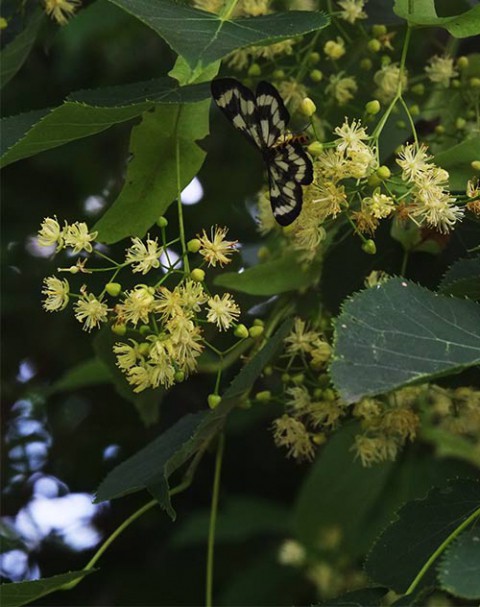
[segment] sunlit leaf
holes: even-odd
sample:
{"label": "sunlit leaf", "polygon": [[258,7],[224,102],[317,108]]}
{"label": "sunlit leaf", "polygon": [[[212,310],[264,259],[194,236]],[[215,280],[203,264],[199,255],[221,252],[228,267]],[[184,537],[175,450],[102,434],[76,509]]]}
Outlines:
{"label": "sunlit leaf", "polygon": [[436,12],[434,0],[416,0],[413,2],[410,0],[395,0],[394,12],[399,16],[407,20],[410,25],[417,26],[423,26],[438,27],[446,29],[451,35],[457,38],[463,38],[480,34],[480,6],[475,6],[463,13],[462,14],[448,17],[439,17]]}
{"label": "sunlit leaf", "polygon": [[364,396],[384,393],[403,386],[428,381],[438,377],[459,372],[480,362],[480,305],[470,301],[438,295],[424,288],[400,279],[392,279],[381,285],[358,293],[344,303],[341,313],[335,323],[335,345],[331,372],[334,383],[347,403],[355,402]]}
{"label": "sunlit leaf", "polygon": [[371,579],[400,593],[405,593],[425,563],[439,547],[455,530],[463,522],[480,506],[480,483],[465,479],[458,479],[450,482],[445,488],[433,488],[424,499],[418,499],[408,503],[399,510],[397,520],[389,525],[377,540],[368,556],[366,563],[366,570]]}
{"label": "sunlit leaf", "polygon": [[96,570],[83,570],[56,575],[52,577],[29,581],[11,583],[7,583],[0,585],[0,595],[2,607],[21,607],[24,605],[30,605],[32,601],[47,595],[60,589],[66,584],[82,578],[94,572]]}
{"label": "sunlit leaf", "polygon": [[151,0],[109,0],[136,17],[157,32],[171,47],[175,52],[185,58],[192,68],[199,66],[206,66],[235,50],[252,45],[262,45],[309,33],[325,27],[329,22],[327,17],[321,12],[295,11],[231,20],[223,18],[215,14],[169,0],[158,2]]}
{"label": "sunlit leaf", "polygon": [[130,149],[132,159],[129,164],[124,186],[119,196],[93,228],[99,232],[99,239],[103,242],[110,243],[118,241],[128,236],[143,236],[159,217],[163,215],[182,189],[194,178],[203,163],[206,153],[196,142],[207,136],[210,100],[195,104],[164,106],[159,106],[143,115],[142,122],[132,130]]}

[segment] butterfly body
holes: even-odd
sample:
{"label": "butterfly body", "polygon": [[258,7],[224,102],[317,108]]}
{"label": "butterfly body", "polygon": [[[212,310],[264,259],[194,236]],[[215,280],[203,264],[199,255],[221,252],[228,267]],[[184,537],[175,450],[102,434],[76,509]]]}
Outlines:
{"label": "butterfly body", "polygon": [[302,186],[311,183],[313,179],[313,164],[301,145],[306,139],[302,136],[296,136],[288,132],[287,127],[290,117],[281,97],[275,87],[267,82],[259,82],[255,93],[235,79],[226,78],[212,81],[211,87],[214,100],[220,109],[232,123],[262,155],[268,173],[271,205],[274,216],[278,223],[283,226],[289,225],[300,213],[303,200]]}

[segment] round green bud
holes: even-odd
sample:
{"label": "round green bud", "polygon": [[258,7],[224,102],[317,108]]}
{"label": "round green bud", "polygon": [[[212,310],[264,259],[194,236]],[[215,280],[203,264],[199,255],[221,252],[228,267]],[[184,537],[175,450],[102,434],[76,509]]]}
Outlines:
{"label": "round green bud", "polygon": [[220,395],[216,394],[209,394],[207,398],[207,401],[210,409],[215,409],[220,403],[222,399]]}
{"label": "round green bud", "polygon": [[307,150],[308,152],[314,156],[318,156],[323,152],[324,148],[323,144],[318,141],[314,141],[308,145]]}
{"label": "round green bud", "polygon": [[403,120],[397,120],[395,124],[395,126],[399,129],[405,129],[406,127],[406,122]]}
{"label": "round green bud", "polygon": [[238,324],[235,329],[234,331],[234,335],[239,338],[244,339],[248,338],[249,336],[249,332],[247,328],[244,324]]}
{"label": "round green bud", "polygon": [[451,82],[451,87],[457,89],[461,87],[461,83],[460,80],[456,79],[453,79]]}
{"label": "round green bud", "polygon": [[377,169],[376,174],[381,180],[385,180],[390,178],[391,176],[391,171],[388,166],[382,165]]}
{"label": "round green bud", "polygon": [[238,408],[243,409],[250,409],[252,406],[252,401],[247,397],[243,397],[238,403]]}
{"label": "round green bud", "polygon": [[264,370],[263,373],[266,376],[271,376],[273,374],[273,370],[272,366],[268,365]]}
{"label": "round green bud", "polygon": [[168,221],[164,216],[160,216],[157,220],[156,223],[158,227],[162,228],[166,228],[168,225]]}
{"label": "round green bud", "polygon": [[367,180],[368,185],[372,187],[376,187],[380,185],[382,180],[380,179],[376,173],[374,173],[370,175]]}
{"label": "round green bud", "polygon": [[187,243],[187,250],[191,253],[196,253],[200,250],[201,246],[201,242],[199,239],[195,238],[190,240]]}
{"label": "round green bud", "polygon": [[277,70],[274,70],[272,75],[274,79],[280,80],[284,78],[285,77],[285,73],[284,70],[280,69],[275,69]]}
{"label": "round green bud", "polygon": [[303,384],[305,379],[305,375],[303,373],[299,373],[297,374],[296,374],[291,378],[294,384],[298,385]]}
{"label": "round green bud", "polygon": [[318,377],[318,384],[324,388],[329,386],[330,382],[330,378],[328,374],[324,373]]}
{"label": "round green bud", "polygon": [[105,285],[105,289],[108,294],[113,297],[118,297],[122,290],[120,283],[112,282],[110,282]]}
{"label": "round green bud", "polygon": [[372,69],[373,65],[372,61],[368,58],[365,58],[360,61],[360,68],[365,71],[368,71]]}
{"label": "round green bud", "polygon": [[287,382],[288,384],[290,380],[290,376],[289,373],[285,372],[286,373],[283,373],[281,377],[281,381],[286,384]]}
{"label": "round green bud", "polygon": [[119,336],[122,336],[126,334],[127,328],[125,324],[121,323],[117,324],[115,324],[111,326],[111,331],[115,334]]}
{"label": "round green bud", "polygon": [[415,117],[420,115],[420,109],[418,105],[419,104],[415,104],[411,106],[410,107],[409,109],[411,116]]}
{"label": "round green bud", "polygon": [[375,53],[379,52],[381,50],[381,46],[382,46],[379,40],[375,39],[370,39],[367,45],[369,50]]}
{"label": "round green bud", "polygon": [[254,339],[259,338],[264,332],[264,327],[258,326],[251,326],[249,330],[249,335]]}
{"label": "round green bud", "polygon": [[469,67],[469,58],[465,56],[460,56],[457,60],[457,65],[459,69],[464,70]]}
{"label": "round green bud", "polygon": [[323,390],[323,398],[328,401],[332,402],[336,400],[336,395],[334,390],[330,388],[327,388]]}
{"label": "round green bud", "polygon": [[203,282],[205,279],[205,271],[199,268],[196,268],[192,270],[190,274],[190,278],[195,282]]}
{"label": "round green bud", "polygon": [[150,344],[144,342],[140,344],[139,343],[138,351],[142,356],[148,355],[148,354],[150,350]]}
{"label": "round green bud", "polygon": [[370,115],[377,115],[381,108],[380,102],[379,101],[375,99],[370,101],[366,103],[365,108],[366,113]]}
{"label": "round green bud", "polygon": [[314,444],[318,446],[324,444],[326,440],[326,438],[325,434],[321,433],[317,433],[312,436],[312,440]]}
{"label": "round green bud", "polygon": [[310,53],[308,57],[308,62],[310,65],[314,65],[318,63],[319,62],[321,57],[319,52],[314,51]]}
{"label": "round green bud", "polygon": [[317,69],[315,69],[311,71],[309,75],[311,80],[314,82],[318,82],[322,81],[323,77],[323,73],[319,70]]}
{"label": "round green bud", "polygon": [[259,318],[255,318],[253,321],[253,326],[259,326],[264,327],[264,323],[265,324],[263,320]]}
{"label": "round green bud", "polygon": [[471,165],[472,169],[478,172],[480,172],[480,160],[475,160],[471,162]]}
{"label": "round green bud", "polygon": [[445,128],[443,125],[439,124],[440,125],[435,126],[435,133],[439,135],[443,135],[445,132]]}
{"label": "round green bud", "polygon": [[323,390],[320,388],[316,388],[313,393],[314,398],[318,399],[322,399],[323,397]]}
{"label": "round green bud", "polygon": [[317,109],[315,104],[311,98],[307,97],[305,98],[304,98],[300,104],[300,110],[305,116],[310,117],[314,115]]}
{"label": "round green bud", "polygon": [[139,329],[140,334],[143,335],[148,335],[151,333],[151,329],[149,325],[143,324],[142,324]]}
{"label": "round green bud", "polygon": [[372,32],[373,36],[378,37],[380,37],[386,35],[388,30],[387,29],[386,25],[382,24],[376,24],[372,26]]}
{"label": "round green bud", "polygon": [[466,115],[468,119],[472,119],[475,118],[476,114],[475,110],[471,109],[469,110],[468,110]]}
{"label": "round green bud", "polygon": [[480,78],[478,77],[473,77],[469,79],[469,84],[471,88],[478,89],[480,88]]}
{"label": "round green bud", "polygon": [[391,64],[392,60],[390,56],[386,55],[383,55],[381,58],[381,63],[382,67],[385,67]]}
{"label": "round green bud", "polygon": [[362,245],[362,250],[367,254],[372,255],[376,254],[376,246],[374,241],[370,239],[367,239]]}
{"label": "round green bud", "polygon": [[260,76],[262,72],[261,73],[261,68],[259,64],[255,63],[254,63],[252,64],[251,64],[248,70],[248,75],[253,77]]}
{"label": "round green bud", "polygon": [[183,371],[179,370],[177,370],[174,375],[174,378],[175,382],[180,383],[178,382],[183,382],[185,378],[185,374]]}
{"label": "round green bud", "polygon": [[455,122],[455,126],[457,130],[463,130],[465,127],[467,123],[467,122],[464,118],[460,117],[458,117]]}
{"label": "round green bud", "polygon": [[425,91],[425,86],[423,83],[419,83],[412,86],[411,91],[416,95],[420,96],[424,95]]}
{"label": "round green bud", "polygon": [[268,390],[257,392],[254,399],[260,402],[267,402],[271,400],[271,392]]}

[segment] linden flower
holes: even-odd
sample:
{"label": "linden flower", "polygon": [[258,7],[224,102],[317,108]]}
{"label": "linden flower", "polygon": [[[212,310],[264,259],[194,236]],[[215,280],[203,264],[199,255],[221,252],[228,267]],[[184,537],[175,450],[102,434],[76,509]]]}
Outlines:
{"label": "linden flower", "polygon": [[132,246],[127,249],[126,259],[126,263],[132,263],[132,272],[140,272],[144,275],[150,270],[154,268],[156,269],[160,266],[160,262],[159,258],[162,252],[162,247],[158,245],[157,239],[153,240],[147,237],[146,246],[139,237],[135,237],[131,239],[132,241]]}
{"label": "linden flower", "polygon": [[353,120],[350,125],[348,119],[346,116],[341,127],[336,127],[334,132],[340,137],[335,141],[338,151],[343,152],[362,149],[365,145],[363,141],[370,139],[360,121]]}
{"label": "linden flower", "polygon": [[91,242],[96,238],[98,233],[96,231],[91,233],[88,232],[88,226],[83,222],[75,222],[74,224],[65,226],[63,232],[65,244],[67,246],[73,247],[73,253],[76,254],[83,250],[89,253],[91,253],[93,249]]}
{"label": "linden flower", "polygon": [[439,83],[442,87],[446,88],[450,85],[450,80],[458,75],[458,73],[454,67],[454,60],[450,57],[445,57],[435,56],[429,59],[429,64],[425,68],[428,78],[435,83]]}
{"label": "linden flower", "polygon": [[346,167],[347,161],[342,152],[337,149],[339,148],[334,148],[330,149],[326,149],[319,155],[315,164],[315,169],[319,171],[320,175],[325,179],[329,180],[335,183],[347,176]]}
{"label": "linden flower", "polygon": [[348,207],[347,198],[344,186],[338,186],[331,182],[325,182],[319,186],[320,196],[314,199],[313,202],[320,207],[325,218],[329,216],[336,217],[341,211],[343,207]]}
{"label": "linden flower", "polygon": [[424,189],[421,195],[415,199],[410,212],[411,217],[419,218],[420,222],[424,221],[429,225],[436,228],[440,233],[447,233],[454,227],[455,223],[463,218],[464,213],[464,209],[452,204],[456,199],[450,196],[448,192],[444,192],[439,188],[433,188],[429,191]]}
{"label": "linden flower", "polygon": [[324,52],[330,59],[335,60],[339,59],[346,53],[345,44],[341,37],[337,37],[336,41],[332,40],[328,40],[325,44],[323,48]]}
{"label": "linden flower", "polygon": [[399,85],[404,92],[407,86],[407,75],[405,70],[401,72],[399,65],[395,63],[392,63],[384,66],[374,74],[374,81],[378,88],[376,90],[374,94],[381,102],[386,103],[392,100],[396,94],[399,87]]}
{"label": "linden flower", "polygon": [[302,566],[306,559],[306,552],[304,548],[300,543],[295,540],[290,539],[283,542],[279,549],[277,557],[279,562],[283,565]]}
{"label": "linden flower", "polygon": [[333,96],[340,105],[344,105],[354,98],[354,94],[358,89],[355,79],[352,77],[343,77],[343,71],[338,74],[330,75],[329,83],[325,89],[327,94]]}
{"label": "linden flower", "polygon": [[59,311],[65,309],[69,301],[69,282],[65,279],[61,280],[54,276],[44,278],[43,282],[45,286],[41,293],[47,296],[43,304],[43,308],[48,312]]}
{"label": "linden flower", "polygon": [[278,90],[285,103],[289,105],[289,107],[293,113],[299,108],[304,98],[308,96],[307,88],[296,80],[292,79],[284,80],[279,83]]}
{"label": "linden flower", "polygon": [[95,295],[91,294],[84,294],[81,299],[77,301],[74,307],[75,309],[75,316],[79,322],[84,322],[83,330],[90,331],[94,328],[100,326],[100,323],[107,321],[108,307],[105,303],[98,300]]}
{"label": "linden flower", "polygon": [[226,330],[237,320],[240,315],[240,308],[235,302],[230,294],[226,293],[220,298],[218,294],[208,300],[207,304],[210,308],[207,314],[207,321],[218,325],[219,331]]}
{"label": "linden flower", "polygon": [[340,18],[352,24],[353,24],[358,20],[367,18],[367,15],[363,9],[365,4],[365,0],[339,0],[338,2],[339,6],[343,9],[340,13]]}
{"label": "linden flower", "polygon": [[303,415],[307,413],[310,408],[312,403],[310,395],[307,388],[304,386],[295,386],[286,390],[287,394],[290,398],[286,403],[287,407],[294,416],[298,417]]}
{"label": "linden flower", "polygon": [[183,316],[178,316],[168,321],[166,328],[170,336],[169,342],[170,354],[179,368],[186,373],[192,372],[196,369],[198,356],[203,352],[204,347],[202,341],[201,329],[190,320]]}
{"label": "linden flower", "polygon": [[413,181],[425,171],[429,169],[429,164],[428,164],[432,157],[427,154],[427,147],[425,144],[421,144],[419,148],[414,144],[408,144],[403,146],[398,156],[397,163],[402,169],[402,179],[405,181]]}
{"label": "linden flower", "polygon": [[363,435],[357,435],[355,438],[355,443],[353,448],[356,452],[356,457],[359,457],[363,466],[368,467],[375,463],[379,463],[388,460],[394,460],[398,450],[398,446],[392,438],[382,436],[374,437],[370,437]]}
{"label": "linden flower", "polygon": [[72,17],[80,2],[79,0],[45,0],[45,12],[60,25],[65,25],[70,17]]}
{"label": "linden flower", "polygon": [[135,327],[139,322],[148,323],[149,315],[154,309],[155,305],[155,301],[153,293],[153,289],[147,287],[143,285],[139,285],[132,290],[127,292],[124,302],[117,305],[115,309],[119,321],[124,322],[131,322]]}
{"label": "linden flower", "polygon": [[316,342],[320,337],[318,333],[314,331],[307,331],[305,321],[296,316],[293,329],[290,333],[284,340],[284,341],[287,346],[286,350],[288,354],[293,356],[302,352],[307,353],[311,352],[314,348]]}
{"label": "linden flower", "polygon": [[286,447],[288,450],[287,457],[293,457],[299,461],[306,460],[310,461],[314,458],[315,452],[315,446],[313,442],[313,437],[307,430],[304,424],[300,421],[287,415],[284,415],[274,421],[272,426],[274,435],[274,442],[279,447]]}
{"label": "linden flower", "polygon": [[361,148],[348,151],[348,159],[346,167],[347,176],[353,177],[357,179],[367,177],[371,172],[377,168],[378,164],[374,150],[368,146],[362,144]]}
{"label": "linden flower", "polygon": [[135,366],[138,360],[143,360],[143,356],[140,352],[139,344],[135,340],[131,339],[129,340],[132,345],[125,343],[118,342],[113,345],[113,351],[117,360],[116,365],[124,371],[127,371],[134,366]]}
{"label": "linden flower", "polygon": [[57,246],[57,251],[61,249],[63,245],[63,241],[62,230],[55,216],[53,219],[48,217],[43,220],[37,236],[37,241],[40,247],[49,247],[55,245]]}
{"label": "linden flower", "polygon": [[367,197],[362,200],[362,207],[370,213],[377,219],[387,218],[391,214],[395,207],[393,199],[389,196],[377,192],[371,197]]}
{"label": "linden flower", "polygon": [[201,247],[199,251],[200,255],[207,261],[208,265],[215,267],[217,263],[222,267],[232,260],[228,257],[236,251],[235,247],[238,241],[228,241],[224,239],[229,229],[216,226],[211,229],[211,238],[208,237],[204,229],[202,236],[197,235],[201,243]]}
{"label": "linden flower", "polygon": [[142,363],[129,369],[126,376],[129,383],[134,386],[133,390],[135,393],[139,393],[148,388],[152,386],[152,371],[150,365],[142,362]]}

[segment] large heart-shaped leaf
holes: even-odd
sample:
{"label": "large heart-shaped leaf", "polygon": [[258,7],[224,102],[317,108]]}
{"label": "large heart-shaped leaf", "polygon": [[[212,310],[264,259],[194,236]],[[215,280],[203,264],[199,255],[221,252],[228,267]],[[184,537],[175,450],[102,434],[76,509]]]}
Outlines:
{"label": "large heart-shaped leaf", "polygon": [[440,27],[445,29],[453,36],[457,38],[461,38],[478,35],[480,34],[480,5],[475,6],[461,14],[448,17],[439,17],[436,12],[434,0],[416,0],[413,2],[410,0],[396,0],[394,7],[394,12],[399,16],[407,20],[410,25],[417,26],[423,26]]}
{"label": "large heart-shaped leaf", "polygon": [[480,599],[480,531],[475,527],[462,533],[446,552],[438,568],[439,578],[443,589],[455,596],[472,600],[475,599]]}
{"label": "large heart-shaped leaf", "polygon": [[233,20],[226,19],[221,16],[169,0],[109,0],[136,17],[157,32],[172,48],[175,52],[184,57],[191,67],[205,66],[223,57],[232,51],[255,44],[262,45],[309,33],[325,27],[329,22],[327,17],[321,12],[293,11],[248,18],[241,18]]}

